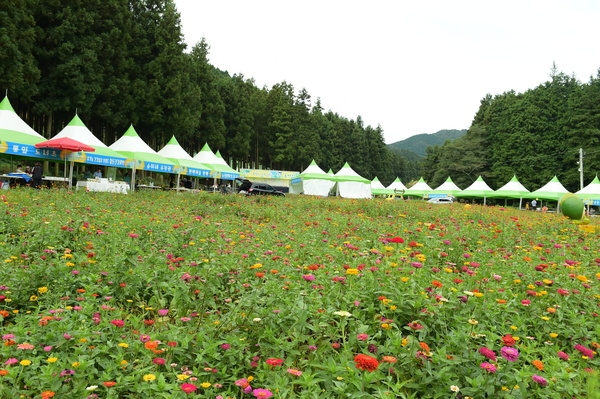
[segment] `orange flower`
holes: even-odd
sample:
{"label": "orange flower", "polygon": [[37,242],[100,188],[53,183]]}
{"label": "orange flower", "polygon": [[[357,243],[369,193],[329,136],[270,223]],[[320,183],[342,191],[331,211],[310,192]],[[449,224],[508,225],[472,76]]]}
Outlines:
{"label": "orange flower", "polygon": [[263,278],[265,277],[265,273],[261,272],[257,272],[256,271],[255,276],[259,278]]}
{"label": "orange flower", "polygon": [[534,360],[533,362],[532,360],[532,365],[536,367],[538,370],[543,371],[544,369],[544,364],[539,360]]}
{"label": "orange flower", "polygon": [[103,385],[110,388],[110,387],[114,387],[117,383],[113,381],[107,381],[103,383]]}
{"label": "orange flower", "polygon": [[55,396],[55,393],[53,391],[49,391],[43,391],[41,394],[41,398],[44,399],[49,399]]}
{"label": "orange flower", "polygon": [[440,281],[436,280],[435,279],[432,283],[432,287],[433,286],[437,288],[441,288],[443,285]]}
{"label": "orange flower", "polygon": [[372,372],[378,369],[379,363],[377,359],[373,357],[367,355],[361,354],[357,354],[354,358],[355,365],[357,369]]}
{"label": "orange flower", "polygon": [[4,310],[0,310],[0,316],[1,316],[5,318],[9,317],[10,315],[10,313],[8,311]]}
{"label": "orange flower", "polygon": [[382,358],[382,362],[391,363],[396,363],[398,359],[392,356],[383,356]]}
{"label": "orange flower", "polygon": [[425,351],[430,352],[430,348],[427,343],[423,342],[420,342],[419,344],[421,348]]}
{"label": "orange flower", "polygon": [[9,374],[9,371],[5,369],[0,369],[0,376],[5,376]]}
{"label": "orange flower", "polygon": [[152,341],[147,341],[144,345],[145,348],[150,350],[154,350],[158,348],[158,342],[156,341],[154,341],[150,340]]}

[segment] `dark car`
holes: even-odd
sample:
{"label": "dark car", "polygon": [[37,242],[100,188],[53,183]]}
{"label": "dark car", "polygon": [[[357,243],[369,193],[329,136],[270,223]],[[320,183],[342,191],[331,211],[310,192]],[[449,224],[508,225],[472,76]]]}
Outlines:
{"label": "dark car", "polygon": [[237,192],[241,194],[247,194],[251,186],[252,186],[252,182],[247,179],[236,179],[236,183],[239,184],[238,189],[237,187]]}
{"label": "dark car", "polygon": [[282,191],[278,190],[267,184],[261,183],[252,183],[248,189],[246,195],[250,196],[251,195],[265,195],[286,196]]}

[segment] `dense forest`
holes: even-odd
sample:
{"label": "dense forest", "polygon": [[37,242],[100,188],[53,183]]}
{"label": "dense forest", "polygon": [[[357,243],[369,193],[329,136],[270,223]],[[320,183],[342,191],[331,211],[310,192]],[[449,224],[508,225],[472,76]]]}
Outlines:
{"label": "dense forest", "polygon": [[142,139],[157,151],[174,135],[186,151],[193,155],[207,142],[235,167],[303,170],[313,159],[324,169],[337,171],[346,161],[360,174],[371,179],[377,176],[386,185],[398,176],[406,181],[415,178],[406,174],[408,161],[385,147],[382,127],[365,126],[360,116],[351,120],[332,111],[325,111],[318,98],[314,101],[305,89],[296,90],[292,84],[284,81],[269,88],[256,86],[253,80],[237,74],[232,76],[209,63],[210,45],[203,39],[188,50],[182,34],[179,14],[172,0],[6,0],[0,13],[0,88],[6,89],[15,111],[38,132],[48,138],[56,134],[77,114],[96,136],[109,146],[133,124]]}
{"label": "dense forest", "polygon": [[173,135],[192,156],[206,143],[223,155],[233,167],[302,170],[314,159],[323,169],[337,171],[346,161],[360,174],[369,179],[376,177],[386,186],[397,177],[408,184],[421,176],[434,188],[450,177],[464,189],[480,175],[494,188],[499,188],[515,174],[528,189],[537,189],[556,175],[569,190],[577,190],[579,185],[578,157],[579,147],[585,151],[584,168],[586,183],[597,173],[600,162],[600,74],[584,83],[553,68],[548,81],[524,93],[507,92],[484,98],[466,134],[440,145],[427,147],[425,159],[411,159],[411,152],[387,148],[381,127],[364,126],[361,116],[350,119],[324,108],[319,99],[285,81],[272,86],[258,88],[253,79],[219,70],[209,62],[210,46],[204,39],[188,49],[182,34],[180,16],[172,0],[5,0],[0,11],[0,88],[5,89],[17,113],[40,134],[49,138],[56,134],[77,114],[96,136],[109,146],[118,139],[132,123],[143,140],[158,151]]}

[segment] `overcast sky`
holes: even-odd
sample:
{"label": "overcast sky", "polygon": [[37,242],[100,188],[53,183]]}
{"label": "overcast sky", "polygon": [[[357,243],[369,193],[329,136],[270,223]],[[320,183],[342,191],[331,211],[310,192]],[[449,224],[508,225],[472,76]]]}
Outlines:
{"label": "overcast sky", "polygon": [[209,61],[217,68],[255,80],[257,87],[270,87],[284,81],[294,86],[296,93],[304,87],[311,96],[313,104],[319,97],[323,107],[351,120],[361,115],[365,126],[382,126],[387,144],[421,133],[434,133],[443,129],[468,129],[481,101],[487,93],[494,95],[510,90],[523,92],[547,81],[553,64],[562,72],[574,75],[584,83],[600,69],[600,53],[597,40],[600,36],[600,1],[592,0],[421,0],[370,0],[310,0],[296,1],[272,0],[174,0],[181,17],[182,29],[189,47],[205,38],[210,47]]}

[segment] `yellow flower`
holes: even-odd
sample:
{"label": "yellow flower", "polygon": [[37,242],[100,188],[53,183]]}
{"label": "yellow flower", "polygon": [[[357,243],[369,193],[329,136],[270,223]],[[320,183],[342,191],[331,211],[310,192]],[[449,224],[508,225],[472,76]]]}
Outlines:
{"label": "yellow flower", "polygon": [[521,282],[521,280],[519,279],[515,279],[514,282],[516,284],[520,284]]}
{"label": "yellow flower", "polygon": [[252,376],[248,376],[247,379],[248,382],[252,382],[254,379],[254,377]]}
{"label": "yellow flower", "polygon": [[124,342],[120,343],[119,342],[118,346],[123,348],[127,348],[130,346],[126,343],[122,343]]}
{"label": "yellow flower", "polygon": [[39,294],[43,294],[47,292],[48,292],[48,288],[44,286],[45,287],[40,287],[38,288],[38,292]]}
{"label": "yellow flower", "polygon": [[87,338],[81,338],[80,337],[79,342],[84,343],[88,341]]}
{"label": "yellow flower", "polygon": [[72,367],[76,368],[80,366],[80,362],[73,362],[72,365]]}
{"label": "yellow flower", "polygon": [[389,304],[391,301],[391,299],[386,299],[388,298],[384,299],[381,301],[384,305],[385,305]]}
{"label": "yellow flower", "polygon": [[211,385],[212,384],[208,382],[204,382],[200,384],[201,387],[207,389],[205,388],[209,388]]}
{"label": "yellow flower", "polygon": [[189,375],[182,374],[178,374],[180,375],[177,375],[177,379],[181,381],[187,380],[189,377]]}
{"label": "yellow flower", "polygon": [[339,375],[336,379],[339,381],[342,381],[344,378],[340,376]]}
{"label": "yellow flower", "polygon": [[59,359],[55,357],[50,357],[52,358],[48,358],[47,361],[49,363],[54,363]]}
{"label": "yellow flower", "polygon": [[31,295],[29,299],[31,301],[36,301],[38,300],[38,296],[34,295]]}
{"label": "yellow flower", "polygon": [[517,326],[511,325],[510,328],[514,331],[515,331],[519,328]]}
{"label": "yellow flower", "polygon": [[556,333],[551,333],[549,334],[551,338],[555,338],[558,337],[558,334]]}
{"label": "yellow flower", "polygon": [[404,348],[407,344],[408,346],[408,340],[407,338],[403,338],[401,342],[401,344]]}
{"label": "yellow flower", "polygon": [[143,376],[143,380],[146,381],[154,381],[156,378],[157,377],[153,374],[147,374]]}
{"label": "yellow flower", "polygon": [[381,328],[388,330],[392,328],[392,326],[390,324],[386,323],[382,323],[381,326]]}
{"label": "yellow flower", "polygon": [[407,277],[401,277],[400,280],[405,283],[409,281],[409,278]]}
{"label": "yellow flower", "polygon": [[542,316],[541,319],[545,321],[551,320],[550,319],[550,318],[545,316]]}
{"label": "yellow flower", "polygon": [[66,265],[68,267],[72,267],[76,265],[72,262],[67,262]]}
{"label": "yellow flower", "polygon": [[27,366],[31,365],[32,362],[29,360],[21,360],[19,364],[22,366]]}
{"label": "yellow flower", "polygon": [[391,305],[390,307],[390,311],[391,310],[393,311],[397,309],[397,306],[395,305]]}
{"label": "yellow flower", "polygon": [[478,321],[474,319],[468,319],[468,323],[472,325],[477,325],[478,323]]}
{"label": "yellow flower", "polygon": [[474,295],[475,297],[479,298],[484,296],[484,294],[480,292],[475,292]]}
{"label": "yellow flower", "polygon": [[128,361],[123,359],[122,361],[121,359],[120,365],[124,365],[123,366],[128,364],[129,363]]}
{"label": "yellow flower", "polygon": [[351,275],[357,275],[359,274],[359,270],[354,268],[350,268],[346,270],[346,274]]}

